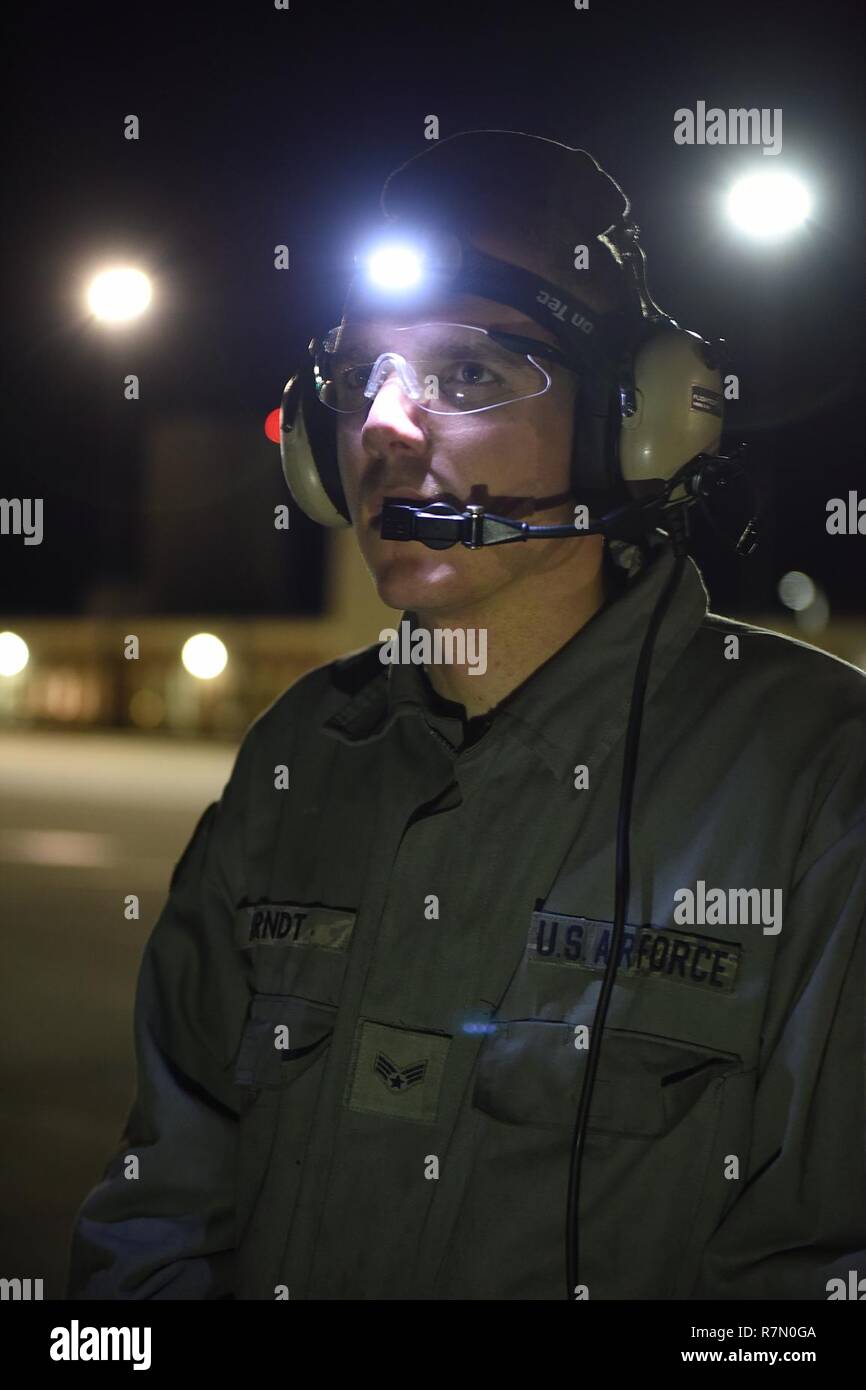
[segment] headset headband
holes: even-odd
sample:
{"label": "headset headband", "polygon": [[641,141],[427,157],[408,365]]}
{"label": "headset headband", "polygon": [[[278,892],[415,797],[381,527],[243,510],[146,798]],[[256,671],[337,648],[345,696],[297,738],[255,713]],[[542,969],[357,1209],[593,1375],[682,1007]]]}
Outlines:
{"label": "headset headband", "polygon": [[[518,265],[495,258],[459,237],[455,232],[410,231],[413,243],[423,245],[425,258],[431,257],[433,264],[425,264],[423,284],[419,290],[399,289],[400,312],[421,311],[426,303],[438,302],[445,293],[470,293],[517,309],[554,334],[573,360],[585,370],[596,373],[617,370],[626,341],[643,321],[643,313],[597,312],[564,288]],[[382,312],[388,296],[359,273],[352,282],[344,307],[344,316],[354,312]]]}

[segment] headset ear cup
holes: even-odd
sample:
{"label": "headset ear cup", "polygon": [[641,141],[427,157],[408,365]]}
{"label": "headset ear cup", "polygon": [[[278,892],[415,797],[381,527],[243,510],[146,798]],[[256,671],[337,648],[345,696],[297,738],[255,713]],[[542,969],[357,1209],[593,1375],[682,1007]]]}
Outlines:
{"label": "headset ear cup", "polygon": [[718,452],[723,426],[723,384],[720,369],[709,365],[705,343],[697,334],[669,325],[657,326],[635,349],[633,375],[636,412],[622,419],[619,442],[620,474],[629,486],[638,490],[663,484],[699,454]]}
{"label": "headset ear cup", "polygon": [[348,507],[340,480],[337,459],[335,417],[315,400],[315,388],[309,373],[301,371],[290,378],[283,392],[280,410],[280,449],[283,474],[292,497],[304,513],[319,524],[332,528],[352,525]]}

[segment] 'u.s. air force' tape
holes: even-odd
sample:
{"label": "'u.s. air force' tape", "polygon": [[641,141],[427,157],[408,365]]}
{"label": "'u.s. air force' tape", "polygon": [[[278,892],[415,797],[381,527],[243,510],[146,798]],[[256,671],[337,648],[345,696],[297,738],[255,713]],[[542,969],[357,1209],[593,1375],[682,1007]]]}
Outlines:
{"label": "'u.s. air force' tape", "polygon": [[351,938],[356,918],[356,912],[317,905],[285,903],[260,903],[240,906],[235,913],[235,942],[242,948],[261,946],[281,946],[316,947],[334,951],[345,951]]}
{"label": "'u.s. air force' tape", "polygon": [[[741,944],[677,930],[649,925],[638,927],[625,924],[618,974],[647,975],[714,991],[733,992],[742,953]],[[581,966],[587,969],[603,971],[607,966],[613,923],[536,910],[532,914],[527,946],[528,962]]]}

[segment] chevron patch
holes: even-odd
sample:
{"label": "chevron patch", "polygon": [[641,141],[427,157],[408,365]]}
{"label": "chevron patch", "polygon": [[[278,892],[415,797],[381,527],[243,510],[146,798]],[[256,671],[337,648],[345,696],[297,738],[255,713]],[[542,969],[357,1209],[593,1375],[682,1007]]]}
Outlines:
{"label": "chevron patch", "polygon": [[376,1055],[374,1062],[374,1070],[388,1090],[403,1090],[422,1081],[427,1067],[427,1061],[416,1062],[405,1068],[400,1068],[383,1053],[381,1052]]}
{"label": "chevron patch", "polygon": [[435,1123],[444,1068],[450,1042],[450,1035],[407,1029],[363,1019],[358,1022],[344,1102],[350,1110],[378,1113],[422,1123]]}

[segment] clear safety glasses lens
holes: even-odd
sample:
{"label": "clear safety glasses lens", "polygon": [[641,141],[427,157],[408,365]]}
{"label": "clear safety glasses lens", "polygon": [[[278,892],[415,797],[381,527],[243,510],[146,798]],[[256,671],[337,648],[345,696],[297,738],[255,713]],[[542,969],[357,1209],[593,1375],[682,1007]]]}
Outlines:
{"label": "clear safety glasses lens", "polygon": [[434,414],[464,414],[484,411],[544,393],[551,386],[551,377],[529,354],[511,349],[494,340],[484,328],[462,324],[434,322],[396,328],[392,325],[379,330],[348,327],[333,330],[325,340],[323,366],[316,373],[318,399],[326,407],[343,415],[368,411],[372,399],[394,374],[407,396],[421,408]]}

